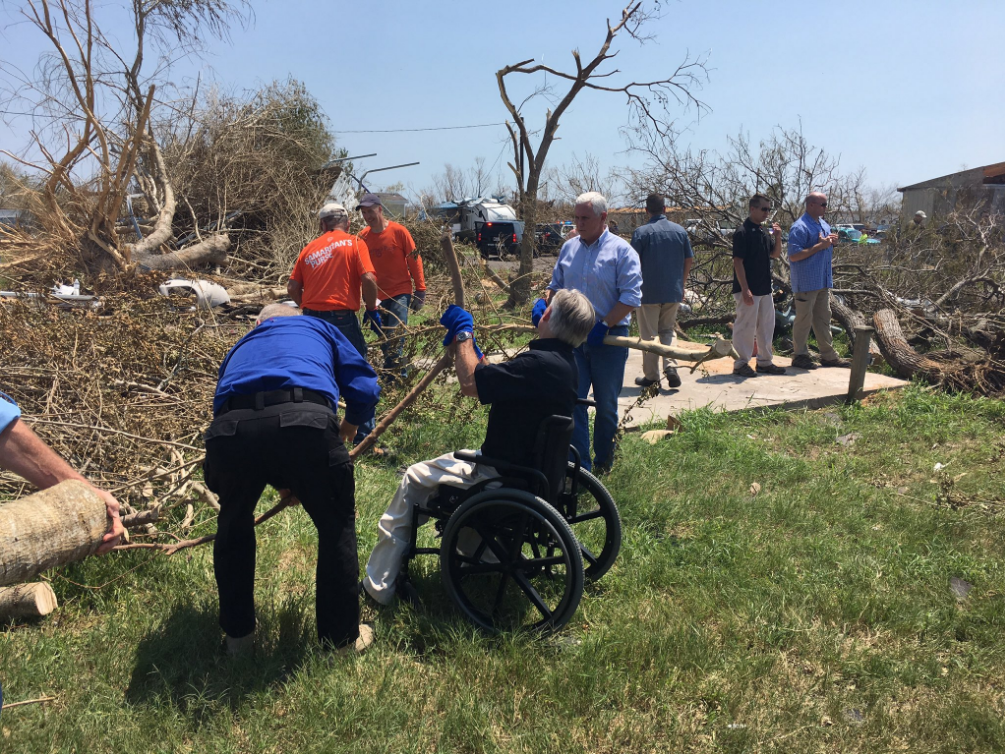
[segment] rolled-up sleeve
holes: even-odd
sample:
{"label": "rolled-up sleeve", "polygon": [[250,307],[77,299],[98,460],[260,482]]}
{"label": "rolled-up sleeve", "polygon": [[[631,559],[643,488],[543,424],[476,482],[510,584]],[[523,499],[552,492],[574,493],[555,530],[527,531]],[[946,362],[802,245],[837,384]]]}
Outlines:
{"label": "rolled-up sleeve", "polygon": [[14,401],[4,394],[0,392],[0,433],[6,431],[21,415],[20,409]]}
{"label": "rolled-up sleeve", "polygon": [[796,223],[791,227],[788,239],[787,254],[790,259],[793,254],[798,253],[814,245],[811,239],[809,229],[802,223]]}
{"label": "rolled-up sleeve", "polygon": [[617,276],[618,302],[635,308],[642,303],[642,296],[641,292],[642,280],[641,267],[638,254],[634,249],[626,245],[621,256],[617,270]]}

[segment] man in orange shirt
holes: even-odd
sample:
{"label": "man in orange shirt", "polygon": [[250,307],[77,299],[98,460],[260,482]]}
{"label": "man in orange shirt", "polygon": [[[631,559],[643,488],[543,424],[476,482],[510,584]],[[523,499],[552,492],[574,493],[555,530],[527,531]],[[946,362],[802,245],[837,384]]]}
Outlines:
{"label": "man in orange shirt", "polygon": [[[337,202],[327,202],[319,211],[321,235],[301,250],[287,286],[288,294],[306,315],[320,318],[336,326],[365,360],[367,356],[367,348],[358,318],[361,288],[366,307],[364,319],[377,334],[381,334],[381,317],[377,307],[377,280],[367,244],[359,238],[348,233],[349,219],[347,209]],[[360,426],[356,438],[357,443],[373,429],[373,420]]]}
{"label": "man in orange shirt", "polygon": [[[392,373],[399,369],[404,347],[404,339],[391,340],[396,329],[407,324],[409,308],[417,312],[424,304],[426,293],[422,262],[413,239],[405,227],[384,217],[381,200],[376,194],[366,193],[357,207],[369,225],[361,231],[360,236],[367,245],[376,273],[384,333],[390,339],[381,347],[385,357],[384,368]],[[402,369],[401,377],[407,376],[406,370]]]}

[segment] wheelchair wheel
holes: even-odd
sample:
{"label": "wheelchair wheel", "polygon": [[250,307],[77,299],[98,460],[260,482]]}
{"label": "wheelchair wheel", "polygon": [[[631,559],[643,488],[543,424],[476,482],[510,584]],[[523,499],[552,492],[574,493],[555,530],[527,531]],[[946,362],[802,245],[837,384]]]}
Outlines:
{"label": "wheelchair wheel", "polygon": [[581,546],[581,553],[587,578],[594,581],[600,579],[613,565],[620,550],[622,536],[620,516],[616,505],[610,494],[598,479],[589,472],[581,468],[570,462],[567,468],[565,487],[556,506],[565,518]]}
{"label": "wheelchair wheel", "polygon": [[448,521],[440,549],[441,567],[446,590],[469,620],[490,632],[528,630],[557,631],[573,617],[582,595],[584,575],[579,545],[564,518],[551,505],[531,494],[520,490],[488,490],[463,503]]}

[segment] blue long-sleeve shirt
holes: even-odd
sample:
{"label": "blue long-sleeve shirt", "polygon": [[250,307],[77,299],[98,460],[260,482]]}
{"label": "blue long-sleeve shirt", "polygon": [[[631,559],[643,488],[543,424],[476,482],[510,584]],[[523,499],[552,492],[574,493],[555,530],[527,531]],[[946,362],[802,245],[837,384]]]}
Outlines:
{"label": "blue long-sleeve shirt", "polygon": [[[642,298],[641,294],[642,278],[638,254],[627,242],[605,229],[599,238],[593,244],[587,245],[578,237],[571,239],[562,246],[548,290],[573,289],[581,291],[593,305],[599,320],[605,317],[618,302],[634,308],[640,305]],[[612,326],[629,324],[632,317],[630,313],[617,323],[607,323]]]}
{"label": "blue long-sleeve shirt", "polygon": [[21,413],[20,409],[14,401],[4,394],[0,392],[0,433],[6,430],[16,420],[20,417]]}
{"label": "blue long-sleeve shirt", "polygon": [[319,318],[303,316],[289,316],[268,319],[246,334],[226,356],[220,368],[214,403],[214,412],[218,412],[229,397],[298,387],[315,391],[324,395],[334,409],[341,394],[346,404],[345,419],[352,424],[359,425],[372,418],[380,392],[376,374],[343,334],[334,326]]}

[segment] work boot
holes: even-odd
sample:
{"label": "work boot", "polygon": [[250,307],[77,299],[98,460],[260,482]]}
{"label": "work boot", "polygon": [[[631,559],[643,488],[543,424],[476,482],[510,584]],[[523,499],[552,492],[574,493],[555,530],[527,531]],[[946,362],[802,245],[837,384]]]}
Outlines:
{"label": "work boot", "polygon": [[667,367],[664,371],[664,375],[668,384],[668,388],[672,389],[680,387],[682,383],[676,368],[672,367]]}
{"label": "work boot", "polygon": [[348,654],[352,652],[360,655],[364,652],[374,643],[375,637],[373,629],[369,624],[359,624],[359,635],[354,644],[348,645],[339,649],[340,652]]}
{"label": "work boot", "polygon": [[765,365],[759,364],[756,365],[756,372],[759,374],[781,375],[786,373],[785,368],[770,363]]}
{"label": "work boot", "polygon": [[851,364],[850,359],[839,357],[832,360],[827,360],[821,359],[820,365],[824,367],[835,367],[850,368]]}
{"label": "work boot", "polygon": [[796,356],[792,359],[791,366],[795,368],[807,370],[814,370],[818,368],[818,366],[809,355],[801,354]]}
{"label": "work boot", "polygon": [[734,367],[732,374],[739,377],[748,378],[756,377],[757,373],[747,364],[744,364],[739,367]]}
{"label": "work boot", "polygon": [[646,388],[658,383],[658,380],[650,379],[644,376],[635,378],[634,382],[638,387]]}

